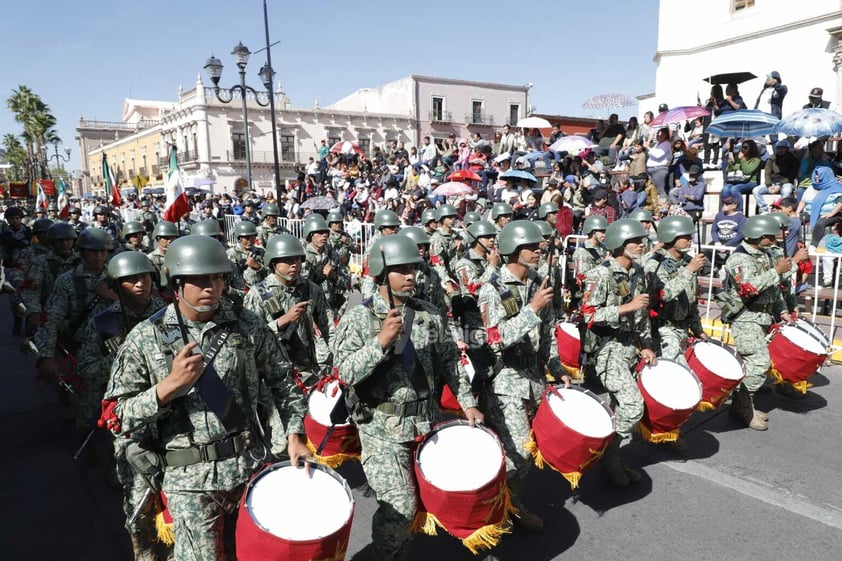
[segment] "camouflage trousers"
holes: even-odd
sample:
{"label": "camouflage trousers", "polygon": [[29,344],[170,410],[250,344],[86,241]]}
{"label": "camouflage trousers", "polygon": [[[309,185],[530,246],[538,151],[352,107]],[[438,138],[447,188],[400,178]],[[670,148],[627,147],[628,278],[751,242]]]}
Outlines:
{"label": "camouflage trousers", "polygon": [[658,356],[665,359],[673,360],[684,366],[689,368],[685,358],[683,349],[689,336],[689,332],[686,328],[677,326],[673,324],[664,324],[659,326],[658,331],[660,339],[660,352]]}
{"label": "camouflage trousers", "polygon": [[764,383],[771,365],[771,360],[766,339],[766,335],[770,326],[748,321],[737,321],[732,325],[731,332],[735,340],[737,352],[743,357],[746,367],[746,375],[743,380],[743,384],[750,394],[754,394]]}
{"label": "camouflage trousers", "polygon": [[599,380],[608,391],[614,406],[616,422],[616,433],[622,438],[629,437],[634,427],[642,417],[644,409],[644,403],[632,371],[634,366],[638,359],[635,348],[629,345],[625,345],[615,340],[608,340],[597,353],[595,364],[595,372]]}
{"label": "camouflage trousers", "polygon": [[501,440],[506,454],[507,484],[510,490],[513,504],[517,507],[522,507],[520,496],[520,488],[533,462],[531,454],[526,450],[525,446],[529,439],[531,427],[531,421],[537,411],[537,401],[511,396],[494,394],[489,389],[480,395],[480,408],[484,413],[486,423],[493,427]]}
{"label": "camouflage trousers", "polygon": [[239,486],[232,490],[226,491],[166,491],[169,509],[174,521],[174,556],[179,561],[232,561],[236,560],[234,542],[236,519],[243,486]]}
{"label": "camouflage trousers", "polygon": [[376,552],[387,555],[394,555],[410,537],[410,527],[418,509],[416,486],[413,467],[415,443],[400,443],[382,439],[360,430],[359,434],[362,447],[361,459],[362,467],[369,485],[375,493],[378,504],[378,508],[372,518],[372,541]]}

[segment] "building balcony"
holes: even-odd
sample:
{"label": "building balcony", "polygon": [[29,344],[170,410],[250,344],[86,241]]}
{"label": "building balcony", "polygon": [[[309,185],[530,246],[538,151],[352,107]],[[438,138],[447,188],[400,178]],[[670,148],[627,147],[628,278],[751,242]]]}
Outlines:
{"label": "building balcony", "polygon": [[[196,151],[176,151],[176,159],[179,164],[185,164],[194,162],[198,160],[198,155]],[[169,165],[169,157],[159,157],[159,167],[164,169],[168,169]]]}
{"label": "building balcony", "polygon": [[448,111],[430,111],[428,114],[430,122],[449,123],[453,122],[452,112]]}
{"label": "building balcony", "polygon": [[489,114],[483,113],[474,113],[470,114],[465,114],[465,123],[469,126],[494,126],[494,116]]}

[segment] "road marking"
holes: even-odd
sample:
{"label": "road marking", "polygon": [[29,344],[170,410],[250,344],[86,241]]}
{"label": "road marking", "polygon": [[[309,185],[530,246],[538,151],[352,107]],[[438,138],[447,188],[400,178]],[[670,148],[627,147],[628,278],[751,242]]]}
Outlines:
{"label": "road marking", "polygon": [[783,490],[770,488],[729,474],[706,466],[698,462],[692,461],[682,462],[666,461],[661,464],[680,472],[699,477],[717,485],[725,487],[747,496],[793,513],[827,525],[842,531],[842,510],[834,505],[828,505],[829,508],[815,504],[795,496]]}

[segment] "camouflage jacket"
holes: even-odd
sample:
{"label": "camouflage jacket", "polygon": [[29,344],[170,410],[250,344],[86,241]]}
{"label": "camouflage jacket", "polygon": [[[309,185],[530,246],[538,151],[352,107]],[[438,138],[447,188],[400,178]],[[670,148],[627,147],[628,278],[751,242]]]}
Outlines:
{"label": "camouflage jacket", "polygon": [[[105,398],[117,400],[116,413],[120,420],[122,433],[134,433],[155,426],[159,435],[157,445],[162,451],[187,448],[192,445],[219,441],[227,437],[226,429],[193,387],[183,396],[163,405],[158,401],[156,385],[169,375],[173,356],[184,346],[173,304],[137,325],[127,336],[113,363],[109,385]],[[291,377],[289,360],[261,318],[247,310],[236,310],[224,299],[215,316],[204,324],[183,320],[189,339],[198,341],[201,347],[207,348],[221,329],[227,327],[231,330],[212,365],[244,414],[253,418],[253,408],[268,408],[268,415],[276,417],[279,423],[269,431],[272,450],[285,447],[285,435],[304,432],[303,421],[306,405],[303,394]],[[244,454],[226,460],[203,462],[182,467],[165,468],[163,490],[231,490],[244,483],[252,472],[255,464]]]}
{"label": "camouflage jacket", "polygon": [[23,273],[24,277],[28,274],[33,262],[43,256],[45,256],[51,252],[51,248],[45,244],[39,243],[35,243],[22,250],[19,254],[16,267]]}
{"label": "camouflage jacket", "polygon": [[700,334],[702,329],[698,305],[698,285],[697,274],[689,270],[687,266],[691,259],[690,255],[684,254],[678,259],[673,258],[668,251],[662,248],[648,255],[643,261],[643,267],[647,282],[654,281],[658,302],[650,301],[650,307],[658,314],[657,318],[659,322],[673,323],[690,329],[696,334]]}
{"label": "camouflage jacket", "polygon": [[110,306],[112,302],[96,294],[96,285],[107,277],[105,269],[98,275],[87,272],[81,263],[73,269],[58,276],[46,306],[47,317],[45,323],[41,325],[35,335],[34,342],[39,350],[39,357],[53,357],[57,341],[63,343],[70,352],[78,352],[85,334],[87,320]]}
{"label": "camouflage jacket", "polygon": [[[398,404],[418,401],[419,397],[398,357],[394,355],[391,347],[384,351],[377,337],[391,306],[378,292],[370,299],[348,311],[340,321],[332,345],[335,362],[342,380],[355,389],[361,401],[353,415],[361,431],[389,441],[406,443],[429,432],[432,422],[437,418],[437,403],[432,403],[432,409],[421,415],[395,416],[376,409],[377,405],[386,402]],[[476,400],[471,393],[470,383],[457,367],[458,357],[455,342],[448,334],[444,319],[438,309],[423,301],[409,299],[408,303],[415,311],[411,339],[432,396],[437,395],[445,382],[449,385],[463,409],[476,406]],[[405,305],[400,312],[405,315]]]}
{"label": "camouflage jacket", "polygon": [[158,278],[156,279],[156,283],[159,288],[165,287],[167,284],[163,274],[163,268],[166,255],[159,247],[156,247],[146,255],[153,264],[158,272]]}
{"label": "camouflage jacket", "polygon": [[48,253],[41,255],[34,259],[27,272],[26,278],[20,288],[20,293],[28,314],[41,313],[44,309],[49,295],[53,289],[55,281],[59,275],[76,267],[81,260],[77,254],[71,253],[65,260],[51,250]]}
{"label": "camouflage jacket", "polygon": [[338,232],[331,230],[328,239],[328,243],[338,255],[341,264],[346,268],[350,262],[350,256],[354,243],[350,235],[343,231]]}
{"label": "camouflage jacket", "polygon": [[109,379],[112,364],[118,348],[122,343],[128,333],[140,322],[148,318],[167,304],[153,292],[147,305],[141,313],[136,314],[129,310],[124,310],[121,302],[115,302],[109,307],[88,321],[78,363],[78,373],[87,386],[104,389]]}
{"label": "camouflage jacket", "polygon": [[471,249],[460,259],[455,264],[454,271],[458,279],[462,296],[465,297],[477,298],[480,288],[494,276],[499,276],[500,272],[499,267],[492,267],[488,262],[485,257]]}
{"label": "camouflage jacket", "polygon": [[602,244],[594,245],[590,240],[586,240],[583,245],[576,248],[573,255],[573,271],[577,279],[582,282],[590,270],[600,265],[605,259],[607,255],[607,251]]}
{"label": "camouflage jacket", "polygon": [[[780,275],[781,281],[781,291],[784,299],[786,310],[790,311],[794,311],[798,309],[798,305],[795,292],[799,273],[797,264],[793,263],[790,270]],[[772,263],[776,263],[778,259],[786,256],[784,250],[779,244],[771,247],[767,250],[772,259]]]}
{"label": "camouflage jacket", "polygon": [[786,309],[786,304],[780,289],[781,276],[775,269],[774,257],[768,252],[754,247],[742,241],[739,247],[729,256],[724,265],[727,272],[730,293],[743,301],[745,309],[735,321],[755,322],[764,325],[771,325],[773,318]]}
{"label": "camouflage jacket", "polygon": [[564,371],[559,360],[553,325],[551,305],[546,307],[537,315],[529,305],[532,296],[543,281],[535,272],[529,271],[525,282],[517,278],[505,265],[500,270],[500,275],[482,286],[479,293],[479,305],[486,333],[486,341],[494,351],[497,361],[495,369],[500,371],[491,381],[490,389],[493,393],[526,399],[540,399],[546,384],[545,367],[556,377],[563,375]]}
{"label": "camouflage jacket", "polygon": [[96,221],[94,221],[87,227],[103,230],[109,237],[111,244],[112,249],[117,249],[120,245],[118,231],[118,227],[114,224],[110,222],[107,224],[103,225]]}
{"label": "camouflage jacket", "polygon": [[29,247],[32,237],[31,229],[25,225],[21,225],[19,229],[14,231],[7,226],[0,233],[0,249],[3,252],[0,255],[6,267],[16,265],[23,250]]}
{"label": "camouflage jacket", "polygon": [[448,233],[444,232],[442,228],[438,228],[432,236],[430,242],[430,261],[444,284],[449,281],[458,282],[458,278],[456,275],[455,268],[458,258],[452,232]]}
{"label": "camouflage jacket", "polygon": [[[324,294],[318,285],[302,277],[294,284],[290,286],[283,285],[276,275],[271,275],[263,281],[251,287],[244,299],[244,307],[262,318],[284,347],[293,364],[298,370],[319,371],[314,345],[316,337],[329,343],[329,317],[327,303]],[[293,330],[290,325],[279,330],[276,320],[296,304],[305,300],[311,301],[304,315],[297,323]]]}
{"label": "camouflage jacket", "polygon": [[267,247],[268,239],[272,236],[288,232],[287,230],[278,223],[275,227],[270,227],[265,221],[257,227],[259,245],[265,249]]}
{"label": "camouflage jacket", "polygon": [[240,244],[237,244],[227,250],[227,255],[234,268],[234,275],[242,278],[246,286],[251,286],[267,278],[270,272],[268,268],[263,265],[263,257],[265,250],[259,247],[254,246],[252,250],[256,255],[256,261],[261,265],[261,269],[253,269],[247,266],[246,262],[251,253],[245,251]]}
{"label": "camouflage jacket", "polygon": [[640,265],[633,263],[629,271],[619,265],[615,258],[611,257],[602,265],[591,269],[585,280],[585,289],[582,301],[583,320],[587,327],[584,349],[591,354],[596,353],[601,347],[604,339],[618,339],[625,345],[633,345],[639,349],[652,347],[649,313],[647,308],[629,314],[619,315],[619,307],[632,300],[635,296],[646,292],[644,272]]}
{"label": "camouflage jacket", "polygon": [[[345,293],[350,289],[351,280],[349,270],[346,265],[342,265],[339,255],[328,243],[321,254],[308,242],[305,246],[305,259],[302,263],[302,275],[321,287],[333,310],[341,305],[336,297]],[[334,268],[332,276],[328,277],[323,274],[323,270],[326,264],[332,264]]]}

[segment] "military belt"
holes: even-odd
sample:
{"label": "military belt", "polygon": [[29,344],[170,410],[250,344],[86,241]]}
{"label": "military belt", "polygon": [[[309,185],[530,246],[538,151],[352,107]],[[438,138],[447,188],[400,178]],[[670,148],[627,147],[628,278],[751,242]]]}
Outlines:
{"label": "military belt", "polygon": [[766,304],[753,304],[746,307],[747,311],[757,313],[771,314],[774,306],[770,303]]}
{"label": "military belt", "polygon": [[198,444],[187,448],[167,451],[165,455],[165,464],[170,467],[180,467],[207,462],[219,461],[235,457],[249,445],[249,432],[243,432],[224,439],[206,444]]}
{"label": "military belt", "polygon": [[509,353],[504,351],[502,357],[502,361],[505,367],[521,370],[537,367],[539,363],[539,360],[537,354],[530,354],[526,355],[521,353],[517,354]]}
{"label": "military belt", "polygon": [[430,410],[432,402],[430,399],[401,403],[384,402],[374,407],[374,409],[388,415],[392,415],[402,417],[423,415]]}

